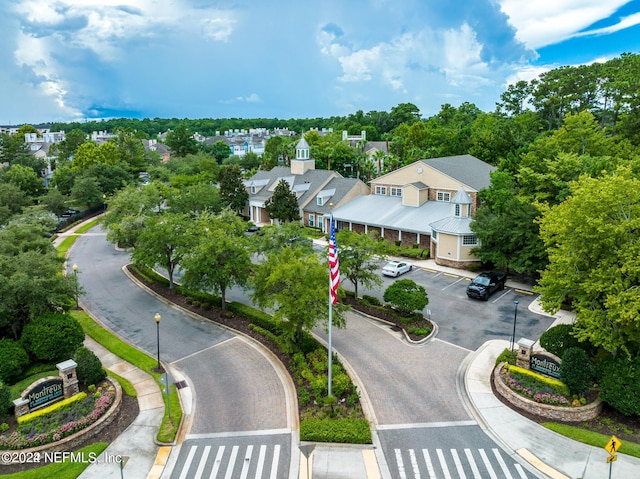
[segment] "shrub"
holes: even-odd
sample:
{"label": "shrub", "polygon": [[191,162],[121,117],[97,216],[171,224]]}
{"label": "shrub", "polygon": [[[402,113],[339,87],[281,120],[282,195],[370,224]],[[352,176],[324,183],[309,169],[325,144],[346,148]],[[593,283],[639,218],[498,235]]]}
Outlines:
{"label": "shrub", "polygon": [[362,298],[362,302],[367,304],[370,305],[376,306],[380,306],[381,304],[380,300],[376,297],[368,295],[363,295]]}
{"label": "shrub", "polygon": [[404,279],[393,282],[385,291],[383,299],[394,306],[403,315],[408,316],[415,311],[421,311],[429,302],[426,292],[424,287],[409,279]]}
{"label": "shrub", "polygon": [[8,384],[12,384],[21,378],[24,371],[29,363],[29,358],[27,353],[19,343],[10,339],[2,339],[0,342],[0,380]]}
{"label": "shrub", "polygon": [[68,314],[50,313],[31,320],[24,328],[21,339],[24,348],[41,361],[60,361],[69,359],[82,344],[85,336],[82,328],[74,318]]}
{"label": "shrub", "polygon": [[93,385],[106,378],[106,372],[97,356],[90,350],[83,346],[76,350],[74,357],[74,361],[77,363],[77,367],[76,371],[79,382],[85,385]]}
{"label": "shrub", "polygon": [[497,365],[503,362],[507,363],[510,365],[516,365],[517,351],[511,351],[510,349],[506,348],[505,348],[501,354],[500,354],[496,360],[495,364]]}
{"label": "shrub", "polygon": [[19,424],[22,424],[60,409],[75,402],[82,401],[87,398],[87,394],[84,392],[80,392],[66,399],[57,402],[51,405],[19,417],[17,420]]}
{"label": "shrub", "polygon": [[508,370],[510,375],[516,376],[516,375],[529,377],[540,383],[549,387],[558,393],[565,396],[569,396],[570,392],[567,386],[562,381],[537,373],[533,371],[515,366],[509,365]]}
{"label": "shrub", "polygon": [[625,357],[617,357],[605,361],[601,366],[601,376],[599,382],[601,399],[618,411],[627,416],[640,415],[640,357],[630,360]]}
{"label": "shrub", "polygon": [[1,381],[0,382],[0,415],[6,415],[14,406],[11,399],[11,395],[10,388]]}
{"label": "shrub", "polygon": [[540,344],[545,350],[561,358],[567,349],[575,347],[580,347],[580,343],[576,338],[572,336],[573,326],[572,324],[560,324],[546,330],[540,337]]}
{"label": "shrub", "polygon": [[572,394],[582,395],[590,389],[593,384],[594,370],[587,354],[582,348],[574,347],[565,350],[560,367],[560,378],[568,387]]}
{"label": "shrub", "polygon": [[345,443],[358,444],[371,444],[371,433],[368,421],[365,419],[344,418],[342,419],[311,419],[303,420],[300,425],[300,441],[327,442]]}

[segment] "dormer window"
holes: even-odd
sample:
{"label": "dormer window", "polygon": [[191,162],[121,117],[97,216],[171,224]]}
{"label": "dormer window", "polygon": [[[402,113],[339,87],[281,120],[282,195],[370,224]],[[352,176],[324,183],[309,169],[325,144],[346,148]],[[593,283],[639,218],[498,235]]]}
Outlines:
{"label": "dormer window", "polygon": [[317,199],[317,206],[323,206],[324,202],[324,198],[320,196],[318,196]]}
{"label": "dormer window", "polygon": [[251,194],[256,194],[256,186],[251,186]]}

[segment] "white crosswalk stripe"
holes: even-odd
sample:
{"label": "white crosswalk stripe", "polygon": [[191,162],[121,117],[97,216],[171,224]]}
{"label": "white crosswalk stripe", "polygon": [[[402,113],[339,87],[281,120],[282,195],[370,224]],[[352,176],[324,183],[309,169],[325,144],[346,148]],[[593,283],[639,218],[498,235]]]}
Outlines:
{"label": "white crosswalk stripe", "polygon": [[279,467],[281,448],[281,444],[267,445],[255,445],[251,444],[237,445],[198,445],[193,444],[185,446],[181,455],[185,455],[184,464],[179,460],[171,476],[172,478],[183,479],[275,479],[279,478],[278,473],[282,474]]}
{"label": "white crosswalk stripe", "polygon": [[475,450],[467,448],[463,450],[451,449],[439,449],[432,450],[424,449],[420,450],[395,448],[394,452],[396,469],[391,471],[391,475],[400,479],[466,479],[527,479],[527,476],[521,464],[508,462],[509,458],[502,455],[500,450],[496,448],[491,449],[491,453],[480,448]]}

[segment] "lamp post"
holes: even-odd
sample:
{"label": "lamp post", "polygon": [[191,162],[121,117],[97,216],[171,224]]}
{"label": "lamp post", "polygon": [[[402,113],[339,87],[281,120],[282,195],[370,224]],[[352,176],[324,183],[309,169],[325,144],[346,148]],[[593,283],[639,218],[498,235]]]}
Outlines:
{"label": "lamp post", "polygon": [[104,194],[102,195],[103,201],[103,212],[106,211],[106,194]]}
{"label": "lamp post", "polygon": [[73,272],[75,277],[75,293],[76,309],[79,309],[79,302],[78,283],[78,276],[77,278],[78,272],[78,268],[77,264],[74,263],[72,267]]}
{"label": "lamp post", "polygon": [[515,299],[514,304],[515,307],[514,312],[513,331],[511,343],[511,349],[512,353],[514,351],[515,341],[516,328],[517,316],[517,309],[519,302],[520,301],[516,300]]}
{"label": "lamp post", "polygon": [[163,372],[163,369],[160,363],[160,352],[159,331],[159,325],[161,320],[161,316],[158,312],[154,315],[154,319],[157,326],[157,363],[156,372]]}

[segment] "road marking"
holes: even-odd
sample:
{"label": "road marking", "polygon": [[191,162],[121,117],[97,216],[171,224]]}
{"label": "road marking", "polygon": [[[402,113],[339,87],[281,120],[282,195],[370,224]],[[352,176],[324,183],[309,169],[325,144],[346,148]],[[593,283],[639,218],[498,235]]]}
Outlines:
{"label": "road marking", "polygon": [[260,478],[262,477],[262,473],[264,466],[266,451],[267,446],[265,445],[261,445],[259,455],[256,473],[256,478]]}
{"label": "road marking", "polygon": [[235,431],[217,433],[199,434],[190,434],[186,436],[186,439],[199,439],[222,438],[226,438],[240,436],[249,436],[272,435],[276,435],[285,434],[290,435],[291,431],[288,429],[267,429],[265,430],[243,431]]}
{"label": "road marking", "polygon": [[427,449],[423,449],[423,454],[429,475],[430,479],[436,479],[436,477],[432,462],[431,461],[429,453]]}
{"label": "road marking", "polygon": [[247,448],[244,459],[243,466],[241,473],[240,479],[246,479],[248,474],[251,458],[253,450],[253,445],[249,445]]}
{"label": "road marking", "polygon": [[222,457],[225,449],[225,446],[220,446],[217,453],[214,463],[214,466],[211,473],[210,478],[213,479],[216,477],[221,464]]}
{"label": "road marking", "polygon": [[278,466],[280,451],[280,446],[278,443],[274,448],[273,461],[271,470],[270,479],[277,479]]}
{"label": "road marking", "polygon": [[498,478],[492,467],[488,457],[487,456],[484,450],[485,449],[479,449],[479,452],[481,456],[485,466],[491,478],[492,479],[498,479]]}
{"label": "road marking", "polygon": [[511,292],[512,290],[509,289],[504,293],[498,297],[496,299],[491,302],[494,303],[495,303]]}
{"label": "road marking", "polygon": [[237,446],[233,446],[229,460],[225,476],[225,479],[231,479],[233,471],[235,467],[235,463],[237,456],[239,448],[239,446],[235,445]]}
{"label": "road marking", "polygon": [[517,471],[522,479],[527,479],[527,477],[522,467],[519,463],[514,463],[514,466]]}
{"label": "road marking", "polygon": [[376,429],[379,430],[410,429],[425,428],[440,428],[456,426],[475,426],[479,423],[473,420],[467,420],[463,421],[451,421],[441,422],[419,423],[404,424],[382,425],[378,425]]}
{"label": "road marking", "polygon": [[[464,280],[465,278],[463,277],[441,289],[444,290]],[[457,277],[456,275],[455,277]]]}
{"label": "road marking", "polygon": [[445,479],[452,479],[443,453],[441,449],[436,449],[436,453],[440,462],[441,467],[443,471]]}
{"label": "road marking", "polygon": [[181,474],[179,479],[186,479],[188,471],[190,467],[198,447],[199,446],[191,446]]}
{"label": "road marking", "polygon": [[407,479],[407,478],[404,467],[401,451],[400,449],[395,449],[395,454],[398,467],[398,469],[399,475],[401,479]]}
{"label": "road marking", "polygon": [[480,472],[477,466],[470,449],[466,448],[467,449],[464,449],[465,454],[470,465],[474,476],[474,479],[482,479]]}
{"label": "road marking", "polygon": [[208,456],[210,452],[211,448],[211,446],[205,446],[204,451],[197,469],[194,479],[199,479],[202,477]]}
{"label": "road marking", "polygon": [[451,453],[453,457],[456,468],[460,479],[466,479],[466,475],[456,449],[451,449]]}
{"label": "road marking", "polygon": [[506,478],[507,479],[513,479],[513,478],[510,473],[507,466],[502,457],[498,449],[494,448],[493,452],[502,470]]}
{"label": "road marking", "polygon": [[458,275],[457,275],[449,273],[443,273],[444,276],[446,276],[454,278],[458,278],[460,276]]}
{"label": "road marking", "polygon": [[422,270],[430,273],[434,273],[434,274],[438,272],[435,270],[430,269],[426,268],[422,268]]}
{"label": "road marking", "polygon": [[414,478],[416,479],[420,479],[421,476],[420,473],[416,456],[414,449],[410,449],[409,451],[410,459],[412,467],[414,474]]}

